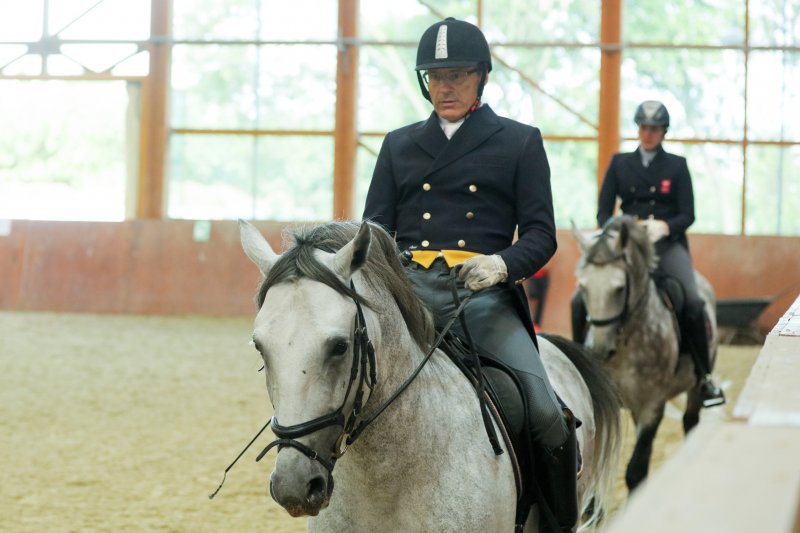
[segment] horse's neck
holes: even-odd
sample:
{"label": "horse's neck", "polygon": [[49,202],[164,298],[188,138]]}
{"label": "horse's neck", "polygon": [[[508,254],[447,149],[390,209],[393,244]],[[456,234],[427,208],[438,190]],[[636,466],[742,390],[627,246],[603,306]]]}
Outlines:
{"label": "horse's neck", "polygon": [[631,315],[628,322],[632,329],[636,329],[645,327],[655,322],[670,321],[670,311],[664,304],[659,295],[658,290],[652,277],[648,277],[646,283],[644,291],[641,296],[641,302],[637,301],[630,311]]}
{"label": "horse's neck", "polygon": [[[414,380],[375,420],[363,433],[354,454],[353,466],[368,472],[371,480],[366,482],[379,484],[382,477],[402,476],[410,466],[404,459],[418,457],[421,450],[440,448],[442,455],[442,468],[455,441],[466,447],[476,437],[460,431],[461,427],[480,419],[475,393],[468,381],[442,351],[436,351]],[[409,338],[379,354],[378,362],[380,379],[364,410],[368,416],[390,399],[414,371],[425,355]],[[399,461],[380,461],[388,457],[399,459]]]}
{"label": "horse's neck", "polygon": [[[500,502],[512,502],[515,495],[510,463],[499,461],[493,453],[483,428],[476,395],[469,382],[441,351],[436,351],[411,383],[366,429],[336,465],[337,492],[328,511],[319,517],[322,530],[377,530],[389,523],[399,530],[438,531],[452,529],[479,530],[479,524],[485,524],[488,516],[504,525],[489,523],[489,530],[503,530],[512,524],[513,512],[497,513]],[[413,341],[407,330],[397,331],[396,323],[382,330],[377,356],[379,381],[364,408],[365,416],[369,416],[393,395],[426,355]],[[440,488],[481,487],[464,493]],[[470,461],[464,462],[465,454],[469,454]]]}
{"label": "horse's neck", "polygon": [[647,356],[641,351],[641,346],[659,346],[658,352],[664,357],[671,359],[678,356],[677,336],[675,330],[671,311],[660,298],[656,285],[652,278],[648,278],[646,289],[646,295],[639,306],[634,306],[631,310],[631,315],[625,323],[620,336],[620,345],[624,351],[631,351],[642,356]]}

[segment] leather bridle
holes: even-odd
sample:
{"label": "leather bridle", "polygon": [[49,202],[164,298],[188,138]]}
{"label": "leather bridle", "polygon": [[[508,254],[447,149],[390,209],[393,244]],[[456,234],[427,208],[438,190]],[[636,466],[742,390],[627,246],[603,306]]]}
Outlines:
{"label": "leather bridle", "polygon": [[631,283],[630,274],[627,267],[629,266],[625,258],[624,252],[620,252],[607,260],[603,261],[586,261],[589,263],[598,266],[603,266],[616,261],[622,261],[625,266],[624,304],[619,313],[611,317],[600,319],[594,318],[587,312],[586,318],[587,322],[593,326],[600,327],[611,325],[617,323],[621,324],[618,329],[621,330],[624,323],[634,312],[639,310],[645,303],[649,295],[649,291],[645,289],[632,307],[629,302],[630,296],[630,289]]}
{"label": "leather bridle", "polygon": [[[274,447],[290,446],[323,465],[330,475],[337,459],[344,454],[348,446],[354,442],[355,438],[363,429],[364,421],[356,428],[356,422],[361,413],[365,399],[366,390],[372,391],[377,381],[376,363],[374,347],[369,337],[363,310],[358,298],[354,298],[356,309],[355,322],[353,334],[353,356],[348,385],[342,402],[338,409],[309,421],[290,426],[283,426],[278,423],[277,417],[273,416],[268,423],[277,439],[268,444],[257,457],[255,461],[260,461],[266,453]],[[342,430],[334,445],[331,460],[327,460],[314,450],[302,443],[296,440],[330,426],[340,426]],[[358,382],[351,412],[346,417],[345,412],[347,401],[356,382]],[[351,280],[351,287],[355,293],[355,287]]]}
{"label": "leather bridle", "polygon": [[[222,481],[219,486],[208,498],[213,499],[224,484],[227,473],[267,427],[271,427],[272,431],[278,438],[269,443],[257,456],[256,461],[260,461],[272,448],[289,446],[318,462],[327,470],[330,479],[336,462],[374,420],[408,388],[434,353],[470,299],[471,294],[462,299],[451,317],[439,333],[428,351],[416,368],[389,398],[367,417],[359,421],[364,402],[365,386],[371,392],[377,383],[376,361],[374,347],[369,337],[362,307],[356,294],[354,300],[356,307],[355,323],[353,337],[353,358],[348,386],[342,403],[337,410],[309,421],[290,426],[280,426],[276,417],[272,417],[225,470]],[[341,426],[342,430],[330,454],[331,460],[327,459],[315,450],[296,440],[330,426]],[[345,417],[346,403],[358,379],[356,395],[351,412]],[[355,287],[351,279],[351,287],[355,295]]]}

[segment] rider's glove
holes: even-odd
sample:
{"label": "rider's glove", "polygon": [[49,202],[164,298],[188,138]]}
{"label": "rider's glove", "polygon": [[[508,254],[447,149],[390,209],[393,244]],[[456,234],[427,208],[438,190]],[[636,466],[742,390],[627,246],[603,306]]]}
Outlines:
{"label": "rider's glove", "polygon": [[459,277],[468,289],[475,291],[490,287],[499,283],[506,281],[508,277],[507,267],[503,259],[498,255],[478,255],[465,261],[459,273]]}
{"label": "rider's glove", "polygon": [[664,220],[648,219],[639,222],[646,228],[648,236],[651,242],[655,243],[663,238],[668,236],[670,232],[668,224]]}

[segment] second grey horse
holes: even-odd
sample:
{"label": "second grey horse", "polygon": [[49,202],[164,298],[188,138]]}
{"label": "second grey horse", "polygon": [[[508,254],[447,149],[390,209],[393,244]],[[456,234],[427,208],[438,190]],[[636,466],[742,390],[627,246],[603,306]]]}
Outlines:
{"label": "second grey horse", "polygon": [[[652,275],[657,263],[655,251],[645,231],[632,217],[622,215],[608,222],[595,240],[588,239],[576,230],[572,231],[583,251],[576,274],[579,289],[582,293],[588,313],[590,325],[586,343],[603,362],[617,385],[624,405],[630,410],[636,427],[636,444],[626,471],[626,484],[631,491],[647,476],[653,442],[664,413],[666,402],[682,392],[687,392],[687,404],[683,420],[684,431],[688,432],[698,423],[701,404],[700,385],[694,373],[692,358],[681,352],[681,338],[674,314],[660,296]],[[710,324],[709,350],[712,368],[716,358],[717,338],[714,291],[708,281],[695,271],[699,292],[705,302]]]}

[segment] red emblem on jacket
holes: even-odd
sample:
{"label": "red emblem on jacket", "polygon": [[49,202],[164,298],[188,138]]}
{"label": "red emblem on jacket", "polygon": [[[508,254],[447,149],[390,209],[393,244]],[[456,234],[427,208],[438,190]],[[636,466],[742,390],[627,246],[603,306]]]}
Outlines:
{"label": "red emblem on jacket", "polygon": [[671,180],[667,178],[661,180],[661,186],[660,190],[661,194],[668,194],[670,193],[671,185]]}

